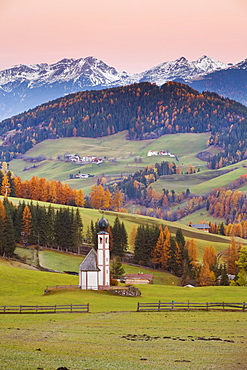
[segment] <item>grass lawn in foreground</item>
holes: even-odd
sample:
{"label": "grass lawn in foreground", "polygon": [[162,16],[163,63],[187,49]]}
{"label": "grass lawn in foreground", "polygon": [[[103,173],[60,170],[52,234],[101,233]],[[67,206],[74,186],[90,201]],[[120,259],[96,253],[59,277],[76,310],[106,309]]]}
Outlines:
{"label": "grass lawn in foreground", "polygon": [[43,272],[12,267],[0,259],[0,305],[45,305],[73,304],[90,303],[90,313],[74,314],[0,315],[0,348],[1,370],[27,370],[40,369],[55,370],[62,366],[72,370],[90,369],[97,370],[107,369],[128,370],[136,369],[151,370],[158,369],[199,370],[204,369],[241,370],[246,369],[247,321],[247,312],[202,312],[198,311],[182,312],[158,312],[150,313],[136,312],[137,302],[173,302],[242,302],[246,301],[247,287],[213,287],[185,288],[172,285],[139,285],[142,295],[135,298],[115,296],[103,291],[63,290],[44,295],[44,290],[47,285],[78,285],[78,277],[65,274]]}
{"label": "grass lawn in foreground", "polygon": [[247,343],[246,332],[246,313],[238,312],[161,312],[152,313],[121,312],[104,312],[93,314],[85,314],[11,315],[1,315],[0,344],[1,370],[26,370],[41,369],[54,370],[63,366],[71,370],[91,369],[96,370],[110,369],[115,370],[131,370],[135,369],[152,370],[156,369],[199,370],[205,369],[240,370],[246,369],[246,347]]}

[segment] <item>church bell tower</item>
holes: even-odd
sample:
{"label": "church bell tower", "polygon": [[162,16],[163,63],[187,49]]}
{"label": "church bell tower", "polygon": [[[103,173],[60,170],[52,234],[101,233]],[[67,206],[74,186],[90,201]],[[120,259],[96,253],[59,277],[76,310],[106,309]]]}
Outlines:
{"label": "church bell tower", "polygon": [[97,261],[97,265],[99,270],[98,273],[98,289],[101,290],[109,289],[110,287],[110,262],[109,239],[109,234],[106,230],[109,224],[107,220],[102,216],[103,217],[99,220],[98,225],[100,230],[98,234],[98,240]]}

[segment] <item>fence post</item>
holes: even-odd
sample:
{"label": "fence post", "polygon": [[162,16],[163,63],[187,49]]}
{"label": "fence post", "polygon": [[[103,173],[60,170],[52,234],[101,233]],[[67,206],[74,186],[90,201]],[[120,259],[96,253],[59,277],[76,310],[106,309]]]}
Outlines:
{"label": "fence post", "polygon": [[160,305],[161,301],[159,299],[158,307],[158,311],[160,311]]}
{"label": "fence post", "polygon": [[206,304],[207,310],[208,312],[208,301]]}
{"label": "fence post", "polygon": [[245,310],[245,302],[243,302],[243,313]]}
{"label": "fence post", "polygon": [[87,312],[89,312],[89,303],[87,303]]}
{"label": "fence post", "polygon": [[70,306],[70,312],[72,312],[72,303]]}
{"label": "fence post", "polygon": [[139,312],[139,301],[137,304],[137,312]]}
{"label": "fence post", "polygon": [[20,311],[19,311],[21,315],[21,304],[20,306]]}
{"label": "fence post", "polygon": [[223,307],[223,311],[225,309],[224,300],[222,305]]}
{"label": "fence post", "polygon": [[4,314],[6,311],[6,306],[4,306]]}
{"label": "fence post", "polygon": [[38,310],[38,305],[36,305],[36,314]]}
{"label": "fence post", "polygon": [[189,299],[188,302],[188,311],[190,309],[189,306]]}
{"label": "fence post", "polygon": [[172,311],[174,308],[174,301],[172,301]]}
{"label": "fence post", "polygon": [[54,313],[56,313],[56,304],[54,307]]}

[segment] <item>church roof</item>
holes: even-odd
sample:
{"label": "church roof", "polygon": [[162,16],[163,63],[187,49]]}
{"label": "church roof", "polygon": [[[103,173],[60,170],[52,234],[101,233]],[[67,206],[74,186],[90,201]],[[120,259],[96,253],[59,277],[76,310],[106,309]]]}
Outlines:
{"label": "church roof", "polygon": [[210,228],[209,224],[203,223],[201,224],[192,224],[188,225],[190,226],[197,229],[210,229]]}
{"label": "church roof", "polygon": [[82,271],[99,271],[98,267],[97,266],[97,254],[95,250],[93,249],[92,248],[85,258],[81,263],[79,266],[79,270]]}
{"label": "church roof", "polygon": [[99,227],[101,231],[105,231],[109,225],[108,221],[105,219],[103,215],[102,214],[102,218],[98,221],[98,227]]}

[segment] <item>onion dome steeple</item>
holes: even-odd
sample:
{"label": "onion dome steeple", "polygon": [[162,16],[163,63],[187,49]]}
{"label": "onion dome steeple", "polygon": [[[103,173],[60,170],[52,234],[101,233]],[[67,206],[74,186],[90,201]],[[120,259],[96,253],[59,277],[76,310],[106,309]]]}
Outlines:
{"label": "onion dome steeple", "polygon": [[98,222],[98,226],[101,232],[102,231],[106,231],[106,230],[109,225],[108,221],[106,220],[103,214],[102,213],[102,217]]}

